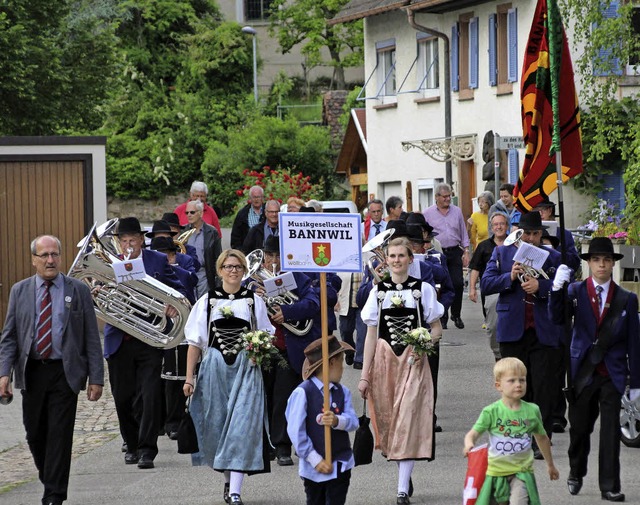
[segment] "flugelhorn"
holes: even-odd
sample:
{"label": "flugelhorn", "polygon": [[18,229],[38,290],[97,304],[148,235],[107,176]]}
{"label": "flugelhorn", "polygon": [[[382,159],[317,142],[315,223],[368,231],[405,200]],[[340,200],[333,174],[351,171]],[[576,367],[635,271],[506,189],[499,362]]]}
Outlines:
{"label": "flugelhorn", "polygon": [[195,228],[191,228],[184,231],[175,237],[174,238],[174,243],[178,248],[180,253],[186,254],[186,246],[187,242],[192,235],[197,231]]}
{"label": "flugelhorn", "polygon": [[[546,279],[549,279],[548,275],[542,269],[538,270],[524,263],[519,263],[522,267],[524,269],[524,273],[517,274],[521,283],[526,281],[526,276],[533,278],[537,278],[542,277]],[[508,235],[505,239],[503,243],[504,246],[513,245],[519,247],[522,240],[522,236],[525,231],[521,229],[517,229]]]}
{"label": "flugelhorn", "polygon": [[[117,219],[108,222],[98,228],[95,224],[89,233],[79,245],[80,250],[67,274],[87,284],[92,291],[97,318],[154,347],[169,349],[178,345],[184,338],[184,328],[191,309],[189,301],[179,292],[148,275],[145,278],[124,283],[117,283],[111,263],[118,260],[116,242],[107,245],[101,239],[115,228]],[[169,318],[165,313],[167,306],[175,307],[177,316]]]}
{"label": "flugelhorn", "polygon": [[[395,232],[394,227],[383,231],[367,242],[362,248],[362,253],[369,252],[373,254],[367,261],[367,266],[372,275],[377,283],[381,282],[388,270],[389,269],[385,266],[386,260],[384,249]],[[377,259],[379,263],[376,268],[374,261]]]}
{"label": "flugelhorn", "polygon": [[[247,254],[248,273],[243,277],[243,281],[253,279],[246,286],[254,291],[259,287],[264,288],[264,280],[275,277],[275,274],[267,269],[263,267],[264,255],[263,250],[257,249]],[[275,314],[275,305],[290,305],[299,301],[299,297],[291,291],[287,291],[277,296],[267,296],[266,294],[262,296],[270,315]],[[292,333],[298,336],[304,336],[309,332],[313,324],[313,319],[308,319],[294,322],[285,322],[281,324]]]}

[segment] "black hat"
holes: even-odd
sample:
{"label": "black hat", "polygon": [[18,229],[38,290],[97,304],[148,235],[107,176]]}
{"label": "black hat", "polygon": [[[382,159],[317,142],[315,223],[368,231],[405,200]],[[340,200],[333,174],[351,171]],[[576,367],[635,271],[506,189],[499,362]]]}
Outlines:
{"label": "black hat", "polygon": [[[305,359],[302,370],[303,381],[307,379],[322,365],[322,339],[320,338],[310,344],[304,349]],[[328,335],[328,359],[346,351],[354,351],[354,348],[350,345],[340,340],[334,335]]]}
{"label": "black hat", "polygon": [[537,212],[528,212],[522,215],[518,224],[518,228],[522,229],[526,231],[531,231],[544,230],[549,227],[542,225],[541,215]]}
{"label": "black hat", "polygon": [[409,224],[405,227],[407,228],[408,237],[410,241],[415,242],[424,243],[425,241],[423,235],[423,230],[421,226],[414,224]]}
{"label": "black hat", "polygon": [[409,216],[409,213],[405,211],[402,211],[399,217],[399,219],[404,221],[406,222]]}
{"label": "black hat", "polygon": [[185,227],[180,224],[179,218],[177,214],[172,212],[168,212],[170,213],[164,213],[162,217],[162,220],[166,222],[171,226],[180,228],[184,228]]}
{"label": "black hat", "polygon": [[427,222],[423,214],[415,212],[410,212],[406,220],[407,225],[419,225],[422,227],[423,231],[427,231],[430,237],[434,237],[438,235],[438,233],[433,231],[433,227]]}
{"label": "black hat", "polygon": [[553,248],[555,249],[559,246],[560,242],[560,239],[556,236],[548,234],[550,233],[546,230],[544,230],[542,234],[542,239],[546,239],[550,241]]}
{"label": "black hat", "polygon": [[592,255],[608,255],[612,256],[615,261],[622,259],[625,255],[619,253],[615,253],[611,239],[604,237],[593,237],[589,245],[588,253],[584,253],[579,255],[581,259],[588,261]]}
{"label": "black hat", "polygon": [[555,203],[548,200],[546,200],[536,204],[536,205],[533,210],[538,211],[539,209],[550,208],[552,209],[552,216],[555,215]]}
{"label": "black hat", "polygon": [[178,232],[173,232],[170,227],[169,223],[163,220],[154,221],[151,232],[146,233],[146,237],[150,238],[154,238],[156,233],[168,233],[172,236],[176,236]]}
{"label": "black hat", "polygon": [[156,237],[151,239],[150,249],[158,251],[172,251],[174,252],[178,250],[177,246],[174,242],[172,238],[168,237]]}
{"label": "black hat", "polygon": [[304,213],[315,213],[315,208],[310,206],[301,206],[299,212]]}
{"label": "black hat", "polygon": [[118,220],[116,232],[111,233],[116,236],[126,234],[144,234],[139,221],[136,217],[127,217]]}
{"label": "black hat", "polygon": [[264,253],[280,253],[279,237],[273,235],[269,235],[265,241],[263,249]]}
{"label": "black hat", "polygon": [[392,229],[396,230],[394,231],[393,238],[405,237],[409,237],[409,233],[405,221],[399,220],[392,220],[387,223],[387,230]]}

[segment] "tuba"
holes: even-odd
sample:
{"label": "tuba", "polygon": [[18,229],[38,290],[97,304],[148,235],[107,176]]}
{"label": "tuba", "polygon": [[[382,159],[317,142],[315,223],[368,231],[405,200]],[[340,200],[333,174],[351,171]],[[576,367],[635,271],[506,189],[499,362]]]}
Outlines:
{"label": "tuba", "polygon": [[[67,275],[86,283],[92,291],[96,314],[101,320],[154,347],[169,349],[178,345],[184,338],[184,328],[191,309],[190,303],[181,293],[148,275],[143,279],[117,284],[111,263],[118,261],[119,245],[113,236],[111,242],[102,242],[103,238],[114,230],[118,219],[113,219],[98,227],[94,224],[88,235],[77,246],[81,248]],[[177,315],[170,318],[164,313],[167,306],[176,308]]]}
{"label": "tuba", "polygon": [[[259,287],[264,287],[264,280],[276,276],[263,267],[264,255],[262,250],[256,249],[247,255],[248,273],[243,277],[243,281],[253,279],[246,286],[254,291]],[[275,311],[274,305],[290,305],[299,301],[299,297],[290,291],[284,293],[276,296],[267,296],[265,293],[262,297],[271,316]],[[309,332],[313,324],[313,319],[308,319],[291,323],[283,323],[282,325],[292,333],[298,336],[304,336]]]}
{"label": "tuba", "polygon": [[[518,277],[521,283],[526,281],[525,277],[537,278],[542,277],[549,280],[549,276],[542,269],[538,270],[524,263],[520,263],[520,264],[526,272],[518,274]],[[512,245],[519,247],[522,240],[522,236],[524,232],[522,229],[517,229],[508,235],[505,239],[503,245],[507,246]]]}
{"label": "tuba", "polygon": [[[385,230],[377,235],[365,244],[362,248],[362,253],[369,252],[373,254],[367,261],[367,266],[370,272],[377,283],[381,282],[388,273],[388,270],[385,264],[386,260],[384,248],[390,240],[395,232],[395,228]],[[375,259],[379,261],[378,268],[374,265]]]}

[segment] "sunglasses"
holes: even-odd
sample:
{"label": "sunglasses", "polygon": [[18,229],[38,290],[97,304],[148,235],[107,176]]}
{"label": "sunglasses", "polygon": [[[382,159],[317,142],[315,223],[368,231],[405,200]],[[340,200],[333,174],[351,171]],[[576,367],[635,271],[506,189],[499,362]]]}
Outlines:
{"label": "sunglasses", "polygon": [[192,215],[197,213],[199,211],[186,211],[185,213],[188,215]]}

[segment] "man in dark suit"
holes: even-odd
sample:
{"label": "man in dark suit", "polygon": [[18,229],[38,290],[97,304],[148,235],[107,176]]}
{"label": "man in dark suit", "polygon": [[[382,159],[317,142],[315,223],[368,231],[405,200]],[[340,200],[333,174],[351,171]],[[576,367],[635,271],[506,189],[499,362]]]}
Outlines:
{"label": "man in dark suit", "polygon": [[612,279],[613,265],[624,255],[615,253],[610,239],[600,237],[592,239],[588,253],[579,255],[589,263],[591,276],[584,281],[570,284],[567,291],[568,303],[564,303],[562,285],[570,279],[569,267],[562,265],[558,268],[549,302],[549,312],[557,323],[563,323],[565,307],[573,313],[573,331],[570,345],[571,353],[571,374],[575,399],[569,406],[570,436],[569,454],[570,472],[567,484],[571,495],[579,494],[586,474],[591,435],[596,420],[600,414],[599,467],[599,486],[603,500],[621,502],[625,501],[625,495],[621,493],[620,472],[620,411],[621,399],[626,387],[627,377],[630,378],[630,400],[637,403],[640,396],[640,346],[637,296],[615,284]]}
{"label": "man in dark suit", "polygon": [[254,227],[263,219],[264,211],[264,191],[262,187],[256,185],[250,188],[249,192],[250,202],[239,210],[236,216],[232,227],[230,243],[231,247],[235,249],[241,249],[244,241],[250,229]]}
{"label": "man in dark suit", "polygon": [[216,265],[217,260],[222,250],[222,244],[220,236],[214,227],[204,222],[202,218],[203,208],[203,204],[198,200],[187,202],[186,213],[189,224],[188,227],[196,230],[188,239],[188,245],[195,247],[201,267],[197,272],[198,280],[196,291],[196,297],[199,298],[215,287],[217,278]]}
{"label": "man in dark suit", "polygon": [[[543,423],[548,435],[552,435],[553,410],[563,386],[557,382],[555,371],[561,365],[562,355],[560,351],[560,343],[562,339],[562,326],[553,323],[548,315],[547,303],[552,281],[541,276],[537,278],[526,273],[522,264],[514,261],[514,257],[519,247],[515,244],[498,246],[494,249],[481,280],[481,291],[487,295],[499,293],[496,309],[498,318],[497,327],[497,339],[502,357],[517,357],[527,366],[527,392],[524,400],[534,402],[540,407]],[[522,216],[519,226],[523,230],[522,241],[539,248],[543,227],[540,214],[536,212],[528,212]],[[550,253],[542,268],[551,278],[560,264],[560,253],[551,249],[544,249]],[[536,446],[534,450],[535,459],[542,459],[542,455]]]}
{"label": "man in dark suit", "polygon": [[[163,417],[162,410],[161,366],[163,351],[127,334],[122,330],[107,324],[104,331],[105,338],[104,353],[108,363],[111,386],[119,422],[121,434],[126,444],[125,464],[135,464],[144,469],[154,467],[154,459],[158,452],[157,439]],[[160,252],[144,249],[144,233],[136,217],[121,218],[115,235],[130,260],[142,257],[146,274],[187,296],[186,291],[171,268],[166,256]],[[170,317],[175,316],[177,310],[173,307],[167,307],[166,314]]]}
{"label": "man in dark suit", "polygon": [[247,255],[254,250],[263,248],[267,239],[271,236],[279,236],[279,218],[280,204],[275,200],[270,200],[265,204],[264,217],[257,225],[250,229],[242,244],[241,250]]}
{"label": "man in dark suit", "polygon": [[36,275],[15,284],[11,290],[7,314],[0,341],[0,397],[12,398],[11,374],[17,388],[21,390],[23,401],[22,408],[27,441],[44,487],[42,503],[48,505],[58,505],[67,499],[67,493],[72,451],[73,434],[79,390],[85,389],[88,380],[87,398],[94,402],[101,397],[104,377],[101,344],[90,289],[83,283],[60,273],[61,247],[59,239],[47,235],[36,238],[31,244],[32,263],[36,269]]}

